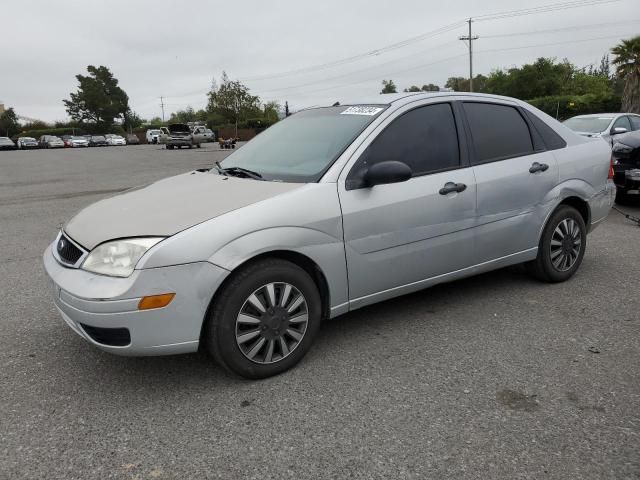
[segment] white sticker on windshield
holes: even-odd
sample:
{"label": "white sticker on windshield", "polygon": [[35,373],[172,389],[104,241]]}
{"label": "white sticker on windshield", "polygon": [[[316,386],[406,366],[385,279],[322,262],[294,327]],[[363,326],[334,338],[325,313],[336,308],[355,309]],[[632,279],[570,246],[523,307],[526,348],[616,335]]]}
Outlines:
{"label": "white sticker on windshield", "polygon": [[350,115],[357,115],[374,116],[384,109],[380,107],[362,106],[353,106],[344,110],[341,114]]}

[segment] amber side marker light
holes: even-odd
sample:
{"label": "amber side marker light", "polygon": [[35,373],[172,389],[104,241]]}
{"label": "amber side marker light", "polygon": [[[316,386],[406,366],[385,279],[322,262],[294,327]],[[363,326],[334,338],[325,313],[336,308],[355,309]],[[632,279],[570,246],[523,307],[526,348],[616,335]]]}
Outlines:
{"label": "amber side marker light", "polygon": [[172,301],[175,296],[175,293],[167,293],[165,294],[156,295],[150,296],[146,296],[141,299],[138,305],[138,310],[144,310],[162,308],[168,305]]}

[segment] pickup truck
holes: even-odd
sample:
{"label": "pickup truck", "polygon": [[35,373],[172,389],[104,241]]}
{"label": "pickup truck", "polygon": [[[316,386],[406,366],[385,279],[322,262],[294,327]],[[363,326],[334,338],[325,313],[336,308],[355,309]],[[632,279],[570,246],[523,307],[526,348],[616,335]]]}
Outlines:
{"label": "pickup truck", "polygon": [[168,134],[163,134],[159,140],[160,143],[165,143],[167,149],[180,148],[184,146],[189,148],[193,148],[193,146],[200,148],[202,143],[206,141],[203,133],[194,133],[187,124],[176,124],[178,123],[168,125]]}

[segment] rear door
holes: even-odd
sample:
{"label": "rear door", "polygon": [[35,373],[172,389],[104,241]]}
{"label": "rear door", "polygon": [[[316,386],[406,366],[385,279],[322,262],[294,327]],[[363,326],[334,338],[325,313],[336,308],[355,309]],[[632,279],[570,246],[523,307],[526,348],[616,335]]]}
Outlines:
{"label": "rear door", "polygon": [[[475,181],[468,163],[465,143],[460,141],[458,134],[462,126],[454,115],[454,104],[447,102],[417,106],[406,106],[392,119],[379,127],[371,141],[365,142],[354,155],[357,159],[341,176],[338,188],[342,210],[346,256],[348,268],[349,293],[353,308],[420,287],[421,281],[466,267],[471,263],[473,256],[473,225],[475,218]],[[389,160],[402,161],[411,167],[414,176],[406,182],[368,187],[359,187],[358,180],[364,171],[373,164]],[[440,192],[450,182],[463,186],[459,191]]]}
{"label": "rear door", "polygon": [[484,101],[463,101],[462,106],[465,116],[473,168],[477,185],[476,263],[480,263],[523,252],[537,247],[539,233],[553,200],[547,195],[556,186],[558,179],[558,166],[553,153],[545,148],[541,138],[524,112],[517,105]]}

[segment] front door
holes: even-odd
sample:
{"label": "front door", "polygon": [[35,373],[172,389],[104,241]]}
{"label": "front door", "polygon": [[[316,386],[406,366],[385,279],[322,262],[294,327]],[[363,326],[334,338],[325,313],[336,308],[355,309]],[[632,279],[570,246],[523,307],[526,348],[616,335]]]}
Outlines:
{"label": "front door", "polygon": [[[466,163],[466,149],[461,147],[458,134],[462,127],[455,119],[451,103],[436,103],[412,108],[408,107],[393,119],[380,127],[374,140],[362,147],[360,156],[338,184],[343,217],[344,235],[349,281],[349,294],[352,308],[420,288],[422,281],[470,266],[473,260],[476,189],[473,171]],[[369,187],[359,186],[359,179],[367,168],[376,163],[389,160],[401,161],[412,167],[413,177],[405,182]]]}

